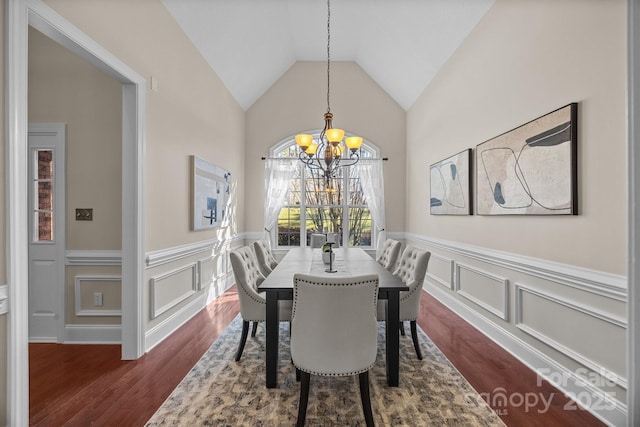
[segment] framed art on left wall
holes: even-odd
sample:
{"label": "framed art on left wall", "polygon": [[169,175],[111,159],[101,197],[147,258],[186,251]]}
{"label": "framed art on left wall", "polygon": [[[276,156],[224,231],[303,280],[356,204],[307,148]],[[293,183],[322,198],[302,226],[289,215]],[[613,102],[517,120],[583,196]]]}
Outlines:
{"label": "framed art on left wall", "polygon": [[467,149],[463,151],[438,162],[430,166],[430,215],[472,215],[471,183],[470,179],[471,173],[471,163],[472,149]]}
{"label": "framed art on left wall", "polygon": [[231,194],[231,173],[223,168],[212,164],[196,156],[191,156],[192,176],[192,230],[199,230],[217,228],[221,226],[228,212],[228,206]]}

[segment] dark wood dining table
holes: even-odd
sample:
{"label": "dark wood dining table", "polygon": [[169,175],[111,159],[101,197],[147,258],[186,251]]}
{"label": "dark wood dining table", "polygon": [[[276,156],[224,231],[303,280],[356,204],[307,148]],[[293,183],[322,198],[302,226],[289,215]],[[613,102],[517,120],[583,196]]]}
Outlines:
{"label": "dark wood dining table", "polygon": [[334,249],[335,257],[332,267],[336,272],[330,273],[325,271],[329,266],[322,262],[321,249],[305,247],[291,249],[275,268],[259,286],[259,292],[266,292],[266,388],[273,388],[277,387],[279,336],[279,329],[278,306],[280,300],[293,300],[293,276],[297,273],[302,273],[323,276],[355,276],[365,274],[377,273],[379,278],[379,289],[378,298],[386,301],[386,325],[385,329],[386,343],[386,366],[387,382],[389,386],[399,386],[399,292],[408,290],[407,286],[399,279],[379,264],[361,248],[340,248]]}

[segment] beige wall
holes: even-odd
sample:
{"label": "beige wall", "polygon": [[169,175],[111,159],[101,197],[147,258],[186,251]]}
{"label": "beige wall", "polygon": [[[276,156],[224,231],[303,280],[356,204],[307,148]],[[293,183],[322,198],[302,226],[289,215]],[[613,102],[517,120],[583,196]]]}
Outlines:
{"label": "beige wall", "polygon": [[[121,250],[121,231],[122,119],[122,92],[120,83],[79,58],[36,30],[29,29],[29,80],[28,123],[66,123],[67,140],[66,151],[66,250]],[[75,221],[75,208],[93,208],[93,221]]]}
{"label": "beige wall", "polygon": [[[407,115],[407,232],[623,275],[626,271],[626,175],[626,3],[621,0],[601,2],[498,0],[409,111]],[[429,165],[572,102],[579,103],[578,162],[579,216],[548,217],[520,216],[487,216],[453,217],[429,215]]]}
{"label": "beige wall", "polygon": [[[268,155],[269,148],[283,139],[304,131],[323,128],[326,109],[326,62],[296,62],[246,113],[246,200],[248,208],[245,213],[246,231],[259,232],[263,231],[264,164],[260,157]],[[405,111],[394,101],[354,62],[331,62],[331,110],[334,115],[334,126],[363,137],[380,148],[382,157],[388,157],[389,161],[384,163],[387,231],[404,231],[404,210],[405,200],[403,190],[405,186]]]}
{"label": "beige wall", "polygon": [[[227,240],[244,230],[244,215],[237,215],[229,226],[222,230],[191,231],[190,156],[195,155],[231,172],[235,183],[234,208],[238,212],[244,212],[244,112],[179,27],[159,0],[80,2],[69,0],[48,0],[47,4],[127,65],[147,79],[145,169],[145,253],[163,250],[177,251],[181,246],[213,239]],[[179,266],[160,262],[145,271],[144,309],[147,335],[147,348],[172,329],[150,331],[183,309],[194,310],[207,303],[213,291],[209,288],[199,290],[197,282],[190,285],[197,289],[193,293],[185,292],[175,301],[162,301],[172,306],[160,316],[151,320],[150,300],[153,294],[153,280],[171,273],[171,269],[192,266],[195,260],[184,258]],[[213,257],[230,246],[221,244],[201,252],[200,258]],[[157,90],[152,90],[150,84],[152,76],[157,85]]]}
{"label": "beige wall", "polygon": [[[190,155],[196,155],[228,170],[237,178],[244,175],[243,155],[244,113],[159,0],[91,2],[79,2],[72,0],[50,0],[46,3],[121,60],[147,79],[148,84],[152,76],[157,80],[158,92],[147,89],[146,168],[146,216],[145,220],[146,250],[157,250],[216,237],[216,231],[190,231]],[[238,211],[242,213],[243,183],[239,180],[237,190]],[[244,229],[243,218],[239,216],[234,226],[239,232]]]}

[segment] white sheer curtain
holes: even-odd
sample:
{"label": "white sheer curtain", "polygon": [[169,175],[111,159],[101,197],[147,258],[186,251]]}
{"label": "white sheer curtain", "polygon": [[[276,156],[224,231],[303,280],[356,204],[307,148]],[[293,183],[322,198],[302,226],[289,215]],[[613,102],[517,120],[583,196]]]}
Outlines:
{"label": "white sheer curtain", "polygon": [[297,158],[290,159],[284,158],[279,158],[275,159],[267,159],[265,162],[265,188],[264,211],[264,220],[265,240],[271,244],[273,235],[272,231],[277,225],[277,221],[280,210],[285,202],[291,181],[294,177],[299,162]]}
{"label": "white sheer curtain", "polygon": [[384,242],[386,239],[386,222],[384,202],[384,188],[383,161],[379,159],[375,160],[365,159],[360,159],[357,165],[359,170],[359,174],[362,188],[370,211],[375,228],[374,232],[376,245],[376,258],[380,256]]}

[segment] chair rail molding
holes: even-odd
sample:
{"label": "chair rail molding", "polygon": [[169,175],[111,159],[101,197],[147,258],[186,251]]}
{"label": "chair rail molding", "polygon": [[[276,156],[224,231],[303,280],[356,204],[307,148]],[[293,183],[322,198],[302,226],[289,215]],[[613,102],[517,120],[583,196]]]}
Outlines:
{"label": "chair rail molding", "polygon": [[224,248],[229,249],[235,244],[244,240],[244,234],[240,233],[235,235],[229,239],[209,239],[171,247],[154,251],[147,252],[145,259],[147,268],[151,268],[174,261],[192,256],[208,250],[212,250],[218,248]]}
{"label": "chair rail molding", "polygon": [[66,253],[66,257],[65,264],[68,266],[88,265],[97,266],[122,266],[122,252],[119,250],[68,250]]}
{"label": "chair rail molding", "polygon": [[583,268],[541,259],[474,246],[456,242],[433,238],[411,233],[406,233],[406,239],[442,249],[446,251],[473,259],[527,274],[536,277],[557,282],[561,284],[623,302],[627,302],[627,277]]}

